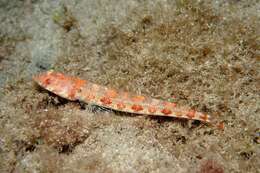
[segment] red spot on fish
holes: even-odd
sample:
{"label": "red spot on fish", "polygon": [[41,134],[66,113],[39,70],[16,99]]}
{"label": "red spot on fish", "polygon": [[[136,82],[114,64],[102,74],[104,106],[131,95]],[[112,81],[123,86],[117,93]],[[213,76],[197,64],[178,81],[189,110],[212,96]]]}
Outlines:
{"label": "red spot on fish", "polygon": [[82,80],[78,78],[71,78],[72,82],[73,80],[74,82],[73,88],[69,91],[69,95],[68,95],[71,99],[75,99],[76,92],[78,92],[82,86],[86,84],[86,81],[84,80]]}
{"label": "red spot on fish", "polygon": [[200,120],[201,119],[206,122],[208,120],[208,116],[205,114],[204,114],[200,116]]}
{"label": "red spot on fish", "polygon": [[166,115],[168,115],[172,113],[172,111],[170,109],[166,108],[165,108],[161,110],[162,113]]}
{"label": "red spot on fish", "polygon": [[156,108],[152,106],[151,105],[148,109],[149,113],[155,113],[156,112]]}
{"label": "red spot on fish", "polygon": [[45,79],[43,83],[44,87],[45,87],[51,83],[51,82],[50,78],[46,78],[48,79]]}
{"label": "red spot on fish", "polygon": [[70,90],[68,94],[68,96],[70,99],[74,99],[75,95],[75,90]]}
{"label": "red spot on fish", "polygon": [[99,100],[105,105],[111,104],[112,103],[111,99],[107,97],[104,97]]}
{"label": "red spot on fish", "polygon": [[143,110],[143,107],[140,105],[134,104],[134,106],[133,104],[131,108],[133,108],[131,109],[137,112]]}
{"label": "red spot on fish", "polygon": [[95,99],[95,96],[92,94],[86,94],[86,99],[90,101],[91,100]]}
{"label": "red spot on fish", "polygon": [[123,102],[118,102],[120,103],[117,103],[117,108],[120,110],[124,109],[126,107],[125,104],[121,103]]}
{"label": "red spot on fish", "polygon": [[187,117],[191,119],[193,119],[195,116],[196,111],[195,110],[191,110],[187,113]]}
{"label": "red spot on fish", "polygon": [[85,80],[79,79],[78,78],[74,79],[75,81],[75,86],[74,87],[78,89],[87,83],[87,81]]}

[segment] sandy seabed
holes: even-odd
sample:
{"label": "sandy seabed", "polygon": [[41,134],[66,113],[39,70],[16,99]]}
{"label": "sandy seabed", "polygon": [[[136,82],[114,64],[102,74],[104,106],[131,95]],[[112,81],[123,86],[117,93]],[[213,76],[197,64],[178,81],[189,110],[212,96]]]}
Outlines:
{"label": "sandy seabed", "polygon": [[[198,1],[178,0],[172,1],[156,0],[150,1],[128,0],[85,0],[72,1],[68,0],[52,1],[31,0],[17,1],[0,0],[0,124],[0,172],[78,172],[136,172],[221,173],[225,172],[246,173],[260,173],[260,167],[260,15],[260,2],[256,0],[247,1],[240,0]],[[81,77],[99,84],[176,102],[178,104],[188,106],[211,115],[219,122],[224,122],[225,126],[224,130],[218,130],[209,125],[198,122],[162,117],[151,117],[115,112],[90,105],[65,100],[43,90],[32,81],[32,76],[50,69]]]}

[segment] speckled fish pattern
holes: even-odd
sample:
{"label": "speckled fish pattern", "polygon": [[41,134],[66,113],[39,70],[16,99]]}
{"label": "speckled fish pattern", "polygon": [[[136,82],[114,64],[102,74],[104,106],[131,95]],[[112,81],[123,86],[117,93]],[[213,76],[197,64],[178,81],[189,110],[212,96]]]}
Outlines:
{"label": "speckled fish pattern", "polygon": [[58,72],[55,72],[51,70],[37,75],[33,78],[40,86],[49,91],[59,96],[69,100],[74,101],[78,100],[86,103],[100,106],[119,111],[137,114],[156,116],[162,116],[180,118],[188,119],[197,120],[204,122],[210,122],[210,116],[207,114],[201,113],[183,106],[179,106],[175,103],[152,98],[150,97],[135,94],[110,88],[93,83],[86,80],[83,80],[77,77],[68,76]]}

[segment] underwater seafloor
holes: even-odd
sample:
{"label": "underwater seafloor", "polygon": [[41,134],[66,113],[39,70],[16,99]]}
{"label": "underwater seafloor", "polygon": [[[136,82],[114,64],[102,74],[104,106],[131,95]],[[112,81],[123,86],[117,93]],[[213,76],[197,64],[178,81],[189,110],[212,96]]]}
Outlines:
{"label": "underwater seafloor", "polygon": [[[260,0],[240,0],[196,1],[180,0],[172,1],[158,0],[150,1],[128,0],[79,0],[75,1],[67,0],[54,1],[50,0],[0,0],[0,7],[0,159],[0,172],[18,173],[33,172],[37,173],[58,172],[117,172],[144,172],[213,173],[260,173],[260,19]],[[51,69],[71,75],[75,75],[99,84],[167,100],[172,100],[181,105],[189,106],[213,116],[216,120],[225,124],[224,130],[219,130],[209,125],[195,121],[180,120],[175,118],[139,116],[109,111],[102,108],[64,100],[41,89],[32,81],[32,75]]]}

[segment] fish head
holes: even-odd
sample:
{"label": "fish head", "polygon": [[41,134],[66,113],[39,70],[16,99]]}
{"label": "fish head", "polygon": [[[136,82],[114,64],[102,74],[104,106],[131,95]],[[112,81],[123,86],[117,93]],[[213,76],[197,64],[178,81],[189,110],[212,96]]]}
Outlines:
{"label": "fish head", "polygon": [[61,97],[65,98],[69,100],[77,100],[76,96],[75,98],[77,92],[80,90],[83,85],[87,82],[78,78],[73,77],[64,75],[64,74],[50,70],[51,71],[44,72],[37,75],[33,77],[34,81],[39,85],[45,89]]}

